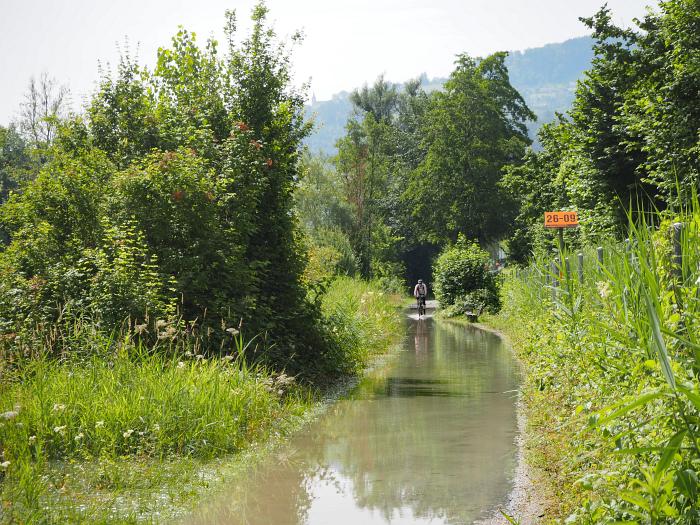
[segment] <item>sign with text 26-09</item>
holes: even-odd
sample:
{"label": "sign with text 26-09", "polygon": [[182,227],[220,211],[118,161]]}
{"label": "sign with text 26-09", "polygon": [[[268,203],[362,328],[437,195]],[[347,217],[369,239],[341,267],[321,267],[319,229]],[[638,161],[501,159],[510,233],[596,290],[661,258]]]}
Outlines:
{"label": "sign with text 26-09", "polygon": [[547,228],[563,228],[576,227],[579,225],[578,214],[574,211],[560,211],[556,212],[545,212],[545,222],[544,226]]}

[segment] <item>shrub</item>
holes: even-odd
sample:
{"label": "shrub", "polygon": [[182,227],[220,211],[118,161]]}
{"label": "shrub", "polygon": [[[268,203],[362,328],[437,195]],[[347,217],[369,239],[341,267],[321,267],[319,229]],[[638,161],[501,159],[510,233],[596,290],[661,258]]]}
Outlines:
{"label": "shrub", "polygon": [[434,269],[435,280],[434,289],[436,297],[444,307],[457,306],[457,314],[469,309],[481,310],[485,309],[494,313],[500,310],[499,283],[495,274],[489,270],[490,262],[489,254],[473,242],[469,242],[461,235],[458,242],[454,245],[445,249],[437,259]]}

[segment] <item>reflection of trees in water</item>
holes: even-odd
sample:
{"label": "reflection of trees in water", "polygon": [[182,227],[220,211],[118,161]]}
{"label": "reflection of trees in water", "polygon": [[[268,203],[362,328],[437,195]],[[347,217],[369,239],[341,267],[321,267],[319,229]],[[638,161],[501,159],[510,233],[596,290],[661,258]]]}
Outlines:
{"label": "reflection of trees in water", "polygon": [[515,409],[512,394],[506,393],[515,387],[514,366],[511,356],[494,335],[482,332],[468,333],[463,327],[440,324],[432,330],[430,345],[432,350],[422,368],[414,369],[414,360],[422,358],[420,353],[408,354],[382,383],[381,389],[375,381],[361,386],[390,397],[344,404],[340,417],[324,420],[320,434],[331,433],[348,436],[341,440],[329,440],[324,447],[326,461],[337,466],[343,475],[351,479],[355,498],[359,506],[379,510],[388,520],[397,508],[410,507],[416,517],[442,519],[449,523],[461,523],[475,518],[484,509],[505,498],[508,487],[503,474],[514,462]]}
{"label": "reflection of trees in water", "polygon": [[410,509],[415,517],[454,523],[470,522],[484,510],[505,499],[509,486],[503,475],[514,466],[515,448],[513,442],[516,425],[513,394],[506,393],[516,387],[514,361],[495,335],[477,331],[471,333],[459,326],[433,324],[431,330],[419,336],[429,351],[417,351],[414,337],[409,334],[407,350],[393,368],[365,380],[347,401],[340,401],[317,423],[295,438],[285,457],[277,456],[232,490],[217,517],[210,514],[199,523],[305,523],[316,483],[335,485],[339,492],[347,487],[346,478],[352,482],[352,494],[358,507],[377,510],[388,522],[398,509]]}

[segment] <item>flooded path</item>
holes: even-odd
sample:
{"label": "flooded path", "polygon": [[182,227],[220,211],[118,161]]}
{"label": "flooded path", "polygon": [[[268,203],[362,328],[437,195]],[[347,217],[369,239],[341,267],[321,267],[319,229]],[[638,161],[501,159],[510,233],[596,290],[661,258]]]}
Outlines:
{"label": "flooded path", "polygon": [[490,515],[507,500],[516,461],[515,435],[517,431],[515,392],[518,384],[517,366],[507,347],[493,334],[429,319],[407,321],[408,335],[400,355],[385,369],[371,374],[345,398],[335,403],[324,416],[293,437],[289,444],[243,479],[215,504],[201,509],[191,523],[276,525],[367,524],[468,524]]}

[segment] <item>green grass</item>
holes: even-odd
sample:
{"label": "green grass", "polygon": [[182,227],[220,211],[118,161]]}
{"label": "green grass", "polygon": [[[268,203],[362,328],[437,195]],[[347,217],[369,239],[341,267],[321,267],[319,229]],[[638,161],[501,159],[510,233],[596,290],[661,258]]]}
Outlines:
{"label": "green grass", "polygon": [[[700,242],[700,208],[696,199],[691,208],[675,216],[653,214],[631,224],[630,241],[604,245],[604,266],[597,265],[594,246],[585,250],[586,269],[584,282],[579,284],[573,254],[570,274],[555,291],[547,277],[550,260],[536,260],[528,270],[508,273],[503,289],[504,311],[486,320],[509,335],[527,370],[524,396],[528,414],[528,457],[531,463],[543,470],[554,502],[548,514],[554,523],[568,517],[568,523],[700,523],[697,506],[700,459],[698,440],[700,417]],[[672,260],[671,223],[678,219],[686,224],[681,241],[683,250],[682,264],[676,268]]]}
{"label": "green grass", "polygon": [[[82,325],[75,325],[62,338],[60,348],[83,343],[83,350],[65,354],[61,358],[47,357],[47,346],[56,351],[56,338],[45,337],[29,358],[7,353],[0,370],[0,523],[110,523],[159,522],[181,515],[225,481],[230,471],[253,460],[256,452],[288,435],[312,415],[323,392],[316,387],[297,384],[296,379],[244,360],[246,349],[241,334],[234,336],[230,347],[213,357],[200,354],[197,345],[181,341],[149,348],[142,346],[134,336],[107,337]],[[374,357],[390,349],[400,331],[400,319],[394,298],[384,294],[376,285],[342,278],[332,284],[323,300],[324,315],[333,339],[334,353],[326,357],[334,372],[359,373]]]}

